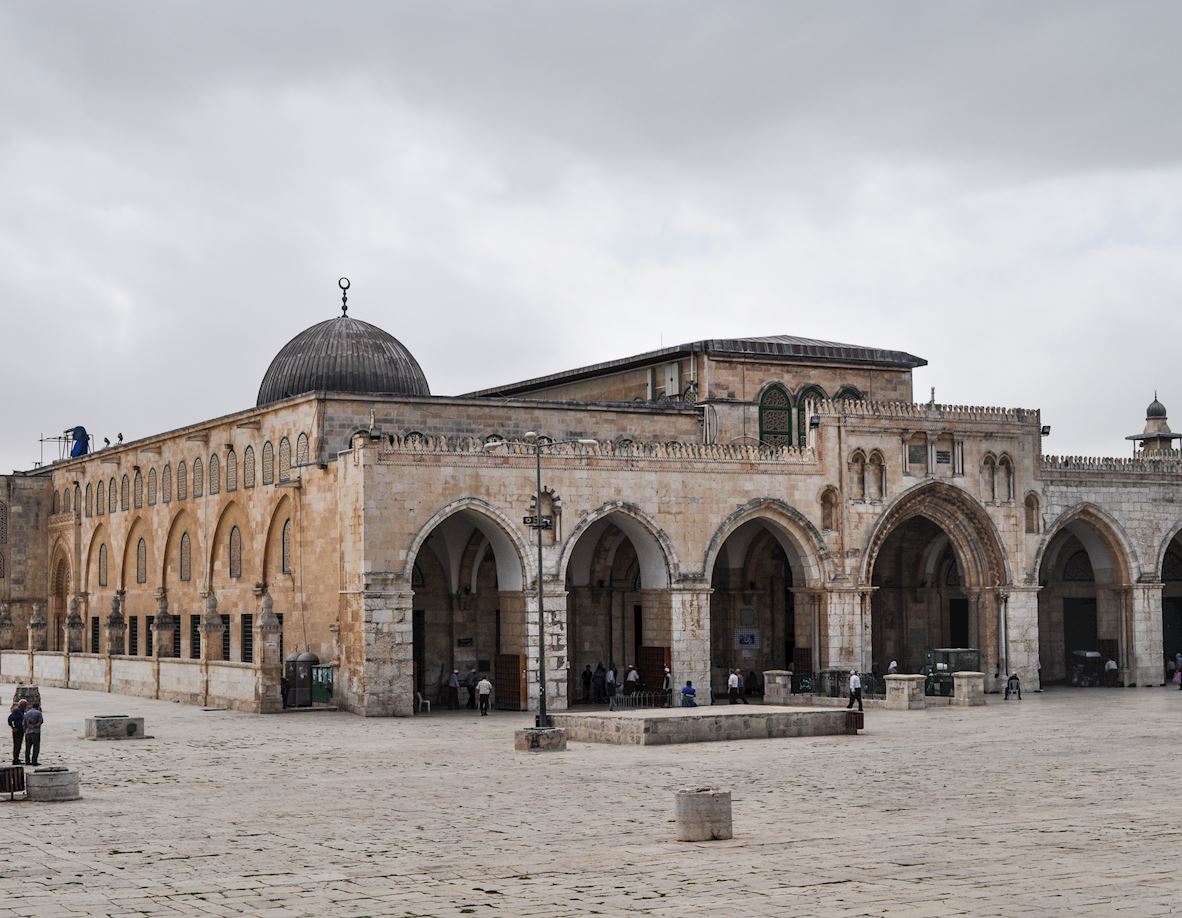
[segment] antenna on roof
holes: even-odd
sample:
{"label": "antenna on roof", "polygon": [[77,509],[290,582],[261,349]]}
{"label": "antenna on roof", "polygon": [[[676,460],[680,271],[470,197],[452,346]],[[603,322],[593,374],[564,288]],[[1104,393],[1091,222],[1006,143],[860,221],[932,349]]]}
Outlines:
{"label": "antenna on roof", "polygon": [[338,281],[338,285],[342,292],[342,316],[347,316],[347,292],[350,287],[350,280],[346,277],[341,277]]}

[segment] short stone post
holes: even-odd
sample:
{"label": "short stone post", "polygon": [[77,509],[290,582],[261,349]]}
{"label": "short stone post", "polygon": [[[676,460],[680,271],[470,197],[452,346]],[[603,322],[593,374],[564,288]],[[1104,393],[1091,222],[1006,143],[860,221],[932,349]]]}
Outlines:
{"label": "short stone post", "polygon": [[675,810],[676,838],[680,841],[701,841],[731,839],[733,835],[731,793],[713,787],[679,789],[675,795]]}
{"label": "short stone post", "polygon": [[912,710],[923,709],[927,706],[924,694],[924,685],[925,677],[921,675],[886,675],[884,679],[886,683],[886,693],[885,708],[891,710]]}
{"label": "short stone post", "polygon": [[174,639],[174,630],[177,626],[176,618],[169,611],[167,593],[167,589],[161,588],[156,592],[157,608],[153,624],[153,656],[160,658],[171,657],[173,653]]}
{"label": "short stone post", "polygon": [[201,659],[205,661],[219,661],[223,660],[222,649],[222,640],[224,629],[218,610],[218,606],[215,594],[211,589],[205,596],[204,610],[200,625],[201,635]]}
{"label": "short stone post", "polygon": [[273,610],[273,601],[265,585],[261,586],[260,610],[254,625],[254,653],[256,710],[260,713],[274,713],[283,710],[282,687],[282,668],[283,662],[280,658],[279,645],[280,624]]}
{"label": "short stone post", "polygon": [[788,704],[790,700],[792,675],[792,671],[776,670],[764,671],[764,703],[769,704]]}
{"label": "short stone post", "polygon": [[106,622],[107,636],[107,654],[112,656],[125,654],[126,623],[123,611],[123,604],[125,591],[119,589],[112,598],[111,605],[111,611]]}
{"label": "short stone post", "polygon": [[0,649],[11,649],[13,646],[13,624],[10,607],[7,603],[0,603]]}
{"label": "short stone post", "polygon": [[68,614],[65,622],[64,633],[64,645],[68,653],[79,653],[83,651],[84,624],[80,611],[80,601],[77,595],[70,599],[68,606]]}
{"label": "short stone post", "polygon": [[954,687],[953,704],[959,706],[979,706],[985,704],[984,689],[984,673],[966,671],[953,673]]}
{"label": "short stone post", "polygon": [[45,651],[47,647],[48,628],[45,615],[40,603],[34,603],[32,607],[32,614],[27,626],[28,638],[28,648],[30,652]]}
{"label": "short stone post", "polygon": [[45,802],[75,800],[80,798],[80,776],[76,769],[61,767],[46,767],[27,771],[25,776],[27,800],[34,802]]}

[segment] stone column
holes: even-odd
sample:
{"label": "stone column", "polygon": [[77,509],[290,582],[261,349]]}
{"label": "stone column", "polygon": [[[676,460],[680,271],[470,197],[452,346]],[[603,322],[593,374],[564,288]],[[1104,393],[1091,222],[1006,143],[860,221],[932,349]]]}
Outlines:
{"label": "stone column", "polygon": [[112,598],[111,605],[111,611],[106,622],[107,638],[107,655],[121,655],[125,653],[125,640],[126,624],[123,611],[123,603],[126,591],[118,590]]}
{"label": "stone column", "polygon": [[825,590],[823,594],[827,614],[823,618],[823,631],[821,638],[827,652],[823,669],[848,672],[852,669],[860,669],[858,655],[863,636],[861,619],[862,595],[860,591],[839,588]]}
{"label": "stone column", "polygon": [[1157,686],[1163,684],[1165,675],[1164,662],[1162,608],[1162,583],[1135,584],[1128,592],[1126,617],[1130,643],[1129,650],[1125,655],[1129,671],[1125,683],[1140,686]]}
{"label": "stone column", "polygon": [[6,603],[0,603],[0,649],[13,649],[13,622],[9,605]]}
{"label": "stone column", "polygon": [[65,622],[64,633],[64,647],[68,653],[79,653],[83,651],[84,621],[80,611],[81,605],[79,596],[75,596],[70,599],[68,606],[68,614]]}
{"label": "stone column", "polygon": [[688,679],[694,682],[699,706],[711,703],[710,685],[711,665],[711,639],[710,598],[712,591],[706,583],[692,587],[679,587],[669,590],[672,628],[671,669],[675,676],[675,694]]}
{"label": "stone column", "polygon": [[[555,585],[545,584],[544,589],[545,636],[546,640],[545,652],[547,705],[548,712],[568,709],[567,689],[568,685],[567,662],[567,592]],[[531,711],[537,711],[539,690],[538,673],[538,598],[536,590],[524,593],[527,643],[527,668],[528,706]]]}
{"label": "stone column", "polygon": [[1003,677],[1017,672],[1023,689],[1032,691],[1040,689],[1038,662],[1040,653],[1039,645],[1038,593],[1040,588],[1035,586],[1011,586],[1001,593],[1005,597],[1003,607],[1005,634]]}
{"label": "stone column", "polygon": [[28,637],[28,648],[29,652],[45,651],[47,647],[47,624],[45,615],[41,603],[32,603],[32,614],[27,625]]}
{"label": "stone column", "polygon": [[222,638],[225,630],[218,611],[218,605],[215,593],[211,589],[205,594],[204,609],[200,624],[201,638],[201,658],[203,662],[218,661],[223,660],[222,649]]}
{"label": "stone column", "polygon": [[347,633],[342,635],[345,653],[341,670],[343,694],[351,710],[366,716],[410,716],[414,714],[415,698],[413,659],[413,590],[409,584],[390,573],[373,572],[366,575],[364,589],[347,596]]}
{"label": "stone column", "polygon": [[159,588],[156,593],[157,608],[153,623],[153,656],[160,658],[172,657],[173,653],[174,631],[179,624],[175,616],[170,613],[168,605],[167,588]]}
{"label": "stone column", "polygon": [[279,652],[280,623],[273,610],[273,601],[265,586],[260,597],[259,610],[253,627],[254,647],[255,694],[256,711],[260,713],[274,713],[282,710],[283,706],[281,694],[282,663]]}

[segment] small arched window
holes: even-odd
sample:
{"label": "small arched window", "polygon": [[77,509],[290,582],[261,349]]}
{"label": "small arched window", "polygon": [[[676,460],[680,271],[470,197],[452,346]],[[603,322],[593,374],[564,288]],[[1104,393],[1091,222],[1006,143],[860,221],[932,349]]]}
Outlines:
{"label": "small arched window", "polygon": [[163,503],[167,504],[171,502],[172,496],[172,470],[170,464],[166,464],[163,470],[161,488]]}
{"label": "small arched window", "polygon": [[285,521],[282,529],[281,550],[281,569],[283,573],[288,574],[292,573],[292,522],[290,518]]}
{"label": "small arched window", "polygon": [[82,495],[81,486],[77,482],[74,486],[74,509],[77,514],[81,515],[83,511]]}
{"label": "small arched window", "polygon": [[72,497],[70,489],[67,488],[63,490],[63,513],[72,513]]}
{"label": "small arched window", "polygon": [[827,396],[822,388],[816,385],[809,385],[802,389],[796,398],[797,410],[797,436],[799,446],[803,447],[807,445],[807,434],[810,419],[807,414],[809,401],[815,403],[825,400]]}
{"label": "small arched window", "polygon": [[868,458],[866,469],[866,483],[867,499],[873,501],[879,501],[884,498],[886,489],[885,476],[885,463],[882,455],[878,450],[874,450]]}
{"label": "small arched window", "polygon": [[130,500],[130,480],[128,475],[124,474],[121,481],[120,488],[120,510],[125,511],[129,510]]}
{"label": "small arched window", "polygon": [[146,583],[147,569],[147,564],[146,541],[142,537],[137,544],[136,557],[136,580],[137,584],[142,584]]}
{"label": "small arched window", "polygon": [[147,488],[147,502],[149,506],[153,506],[157,503],[158,493],[158,475],[154,467],[149,470]]}
{"label": "small arched window", "polygon": [[238,480],[238,464],[236,452],[232,448],[227,450],[226,461],[226,488],[227,492],[232,492],[237,490]]}
{"label": "small arched window", "polygon": [[209,495],[216,495],[220,493],[220,487],[221,483],[220,476],[220,461],[217,454],[212,454],[209,461]]}
{"label": "small arched window", "polygon": [[55,489],[52,494],[51,507],[51,515],[57,515],[60,511],[60,497],[58,492]]}
{"label": "small arched window", "polygon": [[253,488],[255,485],[255,452],[252,446],[248,445],[244,451],[242,473],[244,488]]}
{"label": "small arched window", "polygon": [[112,477],[109,482],[108,497],[108,508],[111,515],[118,511],[118,487],[116,479]]}
{"label": "small arched window", "polygon": [[93,500],[94,498],[93,488],[92,484],[88,482],[85,491],[85,516],[89,518],[93,516],[94,504]]}
{"label": "small arched window", "polygon": [[106,512],[106,488],[104,482],[100,480],[97,485],[96,490],[96,515],[101,516]]}
{"label": "small arched window", "polygon": [[793,444],[792,436],[791,403],[787,392],[781,385],[773,385],[764,392],[759,404],[759,439],[765,445],[777,447],[789,446]]}
{"label": "small arched window", "polygon": [[997,467],[996,460],[991,454],[987,454],[982,463],[982,495],[984,500],[991,502],[997,500]]}
{"label": "small arched window", "polygon": [[861,501],[866,499],[866,456],[861,450],[855,450],[851,457],[849,465],[849,476],[850,480],[849,491],[852,500]]}
{"label": "small arched window", "polygon": [[264,485],[269,485],[274,483],[274,450],[271,441],[264,442],[262,458],[262,480]]}
{"label": "small arched window", "polygon": [[279,447],[279,482],[285,482],[290,480],[291,470],[291,447],[289,438],[285,437],[281,439]]}
{"label": "small arched window", "polygon": [[142,475],[140,471],[135,472],[133,493],[134,501],[134,508],[141,509],[144,504],[144,485]]}
{"label": "small arched window", "polygon": [[106,543],[100,545],[98,559],[98,583],[100,587],[106,587],[108,584],[108,555]]}
{"label": "small arched window", "polygon": [[231,528],[229,539],[229,577],[235,579],[240,578],[242,573],[242,539],[239,527],[236,525]]}
{"label": "small arched window", "polygon": [[855,386],[850,385],[846,385],[839,388],[834,397],[834,401],[862,401],[865,397],[863,392]]}
{"label": "small arched window", "polygon": [[178,501],[183,501],[187,499],[188,481],[188,475],[186,461],[182,460],[178,463],[176,475],[176,496]]}
{"label": "small arched window", "polygon": [[203,475],[204,473],[202,460],[198,458],[193,461],[192,488],[192,493],[195,498],[203,496],[204,480]]}
{"label": "small arched window", "polygon": [[306,433],[301,432],[297,440],[296,455],[296,462],[297,466],[303,466],[309,464],[310,460],[310,454],[309,439]]}
{"label": "small arched window", "polygon": [[829,486],[822,494],[821,500],[822,512],[822,529],[831,531],[837,529],[837,490]]}
{"label": "small arched window", "polygon": [[190,582],[192,573],[191,564],[192,556],[190,535],[185,531],[181,536],[179,548],[179,579],[183,582]]}
{"label": "small arched window", "polygon": [[1025,532],[1036,534],[1040,531],[1040,513],[1039,500],[1038,496],[1032,493],[1027,495],[1025,499]]}
{"label": "small arched window", "polygon": [[1013,501],[1014,493],[1014,478],[1012,460],[1006,455],[1002,455],[998,462],[997,489],[998,499],[1005,501]]}

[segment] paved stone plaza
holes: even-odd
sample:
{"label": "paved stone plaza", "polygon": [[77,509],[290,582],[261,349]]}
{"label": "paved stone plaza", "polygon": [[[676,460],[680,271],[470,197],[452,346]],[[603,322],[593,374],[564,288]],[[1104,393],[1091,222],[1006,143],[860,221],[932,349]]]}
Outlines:
{"label": "paved stone plaza", "polygon": [[[868,711],[863,735],[643,748],[573,743],[566,754],[514,754],[511,730],[527,723],[526,715],[439,714],[411,720],[358,718],[344,713],[243,714],[88,692],[44,689],[46,719],[42,764],[75,764],[82,770],[84,799],[62,804],[0,803],[0,838],[11,859],[0,871],[0,916],[102,914],[505,916],[642,915],[782,916],[791,915],[1165,915],[1177,910],[1182,883],[1175,871],[1182,834],[1177,765],[1182,694],[1165,688],[1062,690],[974,709],[941,708],[922,712]],[[672,842],[673,791],[682,785],[715,783],[734,791],[734,841],[694,844]],[[83,716],[112,713],[143,715],[153,741],[102,743],[81,740]]]}

